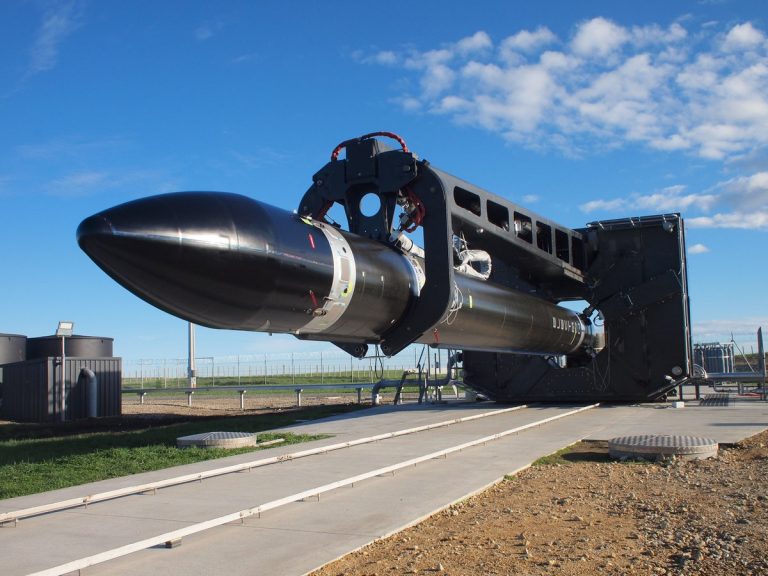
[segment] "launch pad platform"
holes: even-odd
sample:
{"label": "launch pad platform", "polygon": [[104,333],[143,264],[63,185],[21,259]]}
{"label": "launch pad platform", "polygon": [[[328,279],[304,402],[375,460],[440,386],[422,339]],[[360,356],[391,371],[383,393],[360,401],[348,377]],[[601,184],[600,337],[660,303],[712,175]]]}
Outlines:
{"label": "launch pad platform", "polygon": [[[0,533],[4,574],[67,574],[87,567],[86,574],[164,574],[168,576],[225,573],[231,576],[251,574],[298,575],[307,573],[339,557],[415,523],[529,466],[534,461],[582,439],[603,440],[626,435],[659,434],[704,436],[722,444],[735,443],[768,428],[768,402],[741,397],[725,406],[701,406],[694,400],[680,410],[665,404],[591,406],[583,405],[533,405],[521,407],[465,402],[380,407],[289,427],[287,431],[305,434],[329,434],[333,437],[298,446],[288,446],[18,498],[0,501],[0,516],[7,519]],[[96,494],[101,494],[199,474],[201,479],[87,505],[7,521],[17,511]],[[166,548],[162,539],[181,533],[181,545]],[[202,477],[224,467],[232,467],[233,473]],[[274,464],[260,465],[271,458]]]}

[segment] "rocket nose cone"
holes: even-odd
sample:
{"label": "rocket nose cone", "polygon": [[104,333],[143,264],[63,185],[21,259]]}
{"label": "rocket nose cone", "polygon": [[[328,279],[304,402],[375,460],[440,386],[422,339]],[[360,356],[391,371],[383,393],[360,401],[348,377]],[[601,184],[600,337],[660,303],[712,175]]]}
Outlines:
{"label": "rocket nose cone", "polygon": [[89,217],[82,221],[76,232],[77,241],[82,250],[98,265],[119,282],[135,292],[135,286],[128,286],[127,282],[134,284],[139,280],[138,272],[147,273],[162,257],[163,245],[174,244],[174,238],[178,239],[179,228],[177,224],[176,206],[180,200],[175,198],[163,199],[160,195],[126,203],[106,210]]}
{"label": "rocket nose cone", "polygon": [[[187,192],[147,197],[110,208],[83,220],[77,231],[77,240],[81,248],[93,261],[116,281],[141,298],[170,313],[203,325],[232,326],[243,313],[231,301],[236,291],[232,265],[237,259],[239,244],[236,217],[239,207],[254,202],[247,198],[228,194]],[[270,226],[263,222],[256,240],[268,236]]]}
{"label": "rocket nose cone", "polygon": [[88,248],[101,240],[111,237],[113,233],[112,227],[104,216],[99,214],[89,217],[82,221],[77,230],[76,235],[78,243],[82,249],[88,253]]}
{"label": "rocket nose cone", "polygon": [[[319,295],[326,287],[317,285],[327,276],[327,268],[333,269],[329,253],[319,262],[320,245],[310,261],[304,256],[306,249],[302,244],[300,251],[295,239],[307,239],[306,226],[289,213],[240,195],[208,192],[185,192],[148,197],[111,208],[84,220],[76,232],[79,245],[97,265],[124,287],[156,307],[187,320],[210,327],[237,329],[264,329],[265,324],[273,331],[290,331],[306,322],[307,284]],[[279,320],[269,309],[280,311]],[[301,294],[300,298],[291,298],[293,293]]]}

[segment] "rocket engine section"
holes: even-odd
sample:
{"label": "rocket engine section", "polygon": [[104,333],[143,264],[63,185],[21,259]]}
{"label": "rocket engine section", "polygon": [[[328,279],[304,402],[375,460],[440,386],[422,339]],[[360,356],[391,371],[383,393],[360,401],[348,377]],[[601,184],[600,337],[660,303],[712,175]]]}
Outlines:
{"label": "rocket engine section", "polygon": [[[330,341],[358,357],[365,356],[369,344],[379,345],[388,356],[415,342],[464,351],[465,383],[499,401],[562,400],[649,400],[663,394],[691,372],[682,219],[677,215],[594,223],[582,230],[570,230],[437,169],[410,152],[402,139],[389,133],[376,133],[339,144],[302,199],[297,213],[291,213],[244,196],[211,192],[186,192],[148,197],[108,209],[84,220],[76,232],[80,246],[113,279],[154,306],[192,322],[209,327],[292,334],[303,339]],[[338,203],[347,215],[347,230],[329,220],[328,211]],[[564,300],[586,300],[591,306],[581,314],[557,305]],[[605,322],[605,344],[590,322],[597,310]],[[400,151],[386,148],[377,136],[395,137],[401,143]],[[407,235],[418,230],[423,234],[423,250]],[[377,199],[377,210],[362,210],[363,201]]]}

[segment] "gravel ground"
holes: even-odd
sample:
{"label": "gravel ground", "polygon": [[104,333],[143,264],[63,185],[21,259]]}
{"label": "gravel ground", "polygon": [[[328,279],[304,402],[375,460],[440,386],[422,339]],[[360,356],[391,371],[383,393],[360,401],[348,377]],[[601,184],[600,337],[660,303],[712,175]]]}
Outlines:
{"label": "gravel ground", "polygon": [[610,462],[605,443],[580,443],[557,464],[537,465],[392,537],[380,540],[315,572],[314,576],[346,576],[443,573],[466,575],[521,574],[561,574],[570,575],[613,574],[733,576],[767,574],[766,533],[768,526],[768,491],[764,483],[768,475],[768,431],[731,448],[722,448],[716,460],[662,463]]}

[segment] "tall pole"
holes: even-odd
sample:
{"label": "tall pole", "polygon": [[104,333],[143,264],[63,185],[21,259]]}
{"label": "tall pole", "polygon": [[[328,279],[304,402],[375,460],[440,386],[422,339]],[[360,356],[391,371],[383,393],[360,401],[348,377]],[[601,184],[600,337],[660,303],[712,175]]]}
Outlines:
{"label": "tall pole", "polygon": [[189,321],[188,326],[188,384],[190,388],[196,388],[196,376],[195,357],[196,353],[195,334],[195,325]]}
{"label": "tall pole", "polygon": [[65,336],[61,336],[61,403],[61,411],[60,418],[63,423],[66,419],[66,393],[65,389],[66,383],[66,364],[65,341]]}
{"label": "tall pole", "polygon": [[761,397],[764,401],[768,399],[768,391],[766,387],[768,380],[766,376],[766,365],[764,344],[763,340],[762,327],[760,327],[757,332],[758,346],[758,369],[762,374]]}

